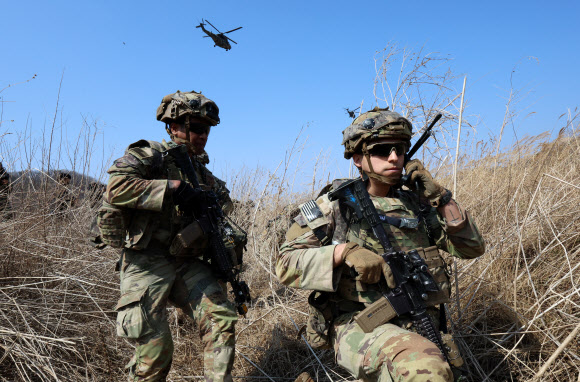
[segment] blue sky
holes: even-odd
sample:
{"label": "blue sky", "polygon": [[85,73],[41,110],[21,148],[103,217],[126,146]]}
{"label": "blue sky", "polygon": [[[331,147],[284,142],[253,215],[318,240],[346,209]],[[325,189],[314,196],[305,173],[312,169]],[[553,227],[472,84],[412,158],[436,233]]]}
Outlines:
{"label": "blue sky", "polygon": [[[311,158],[321,150],[327,153],[332,167],[347,169],[340,145],[341,131],[351,122],[342,108],[355,107],[363,100],[368,107],[373,105],[374,54],[391,42],[453,57],[452,68],[457,74],[468,75],[468,113],[481,115],[480,139],[499,132],[512,73],[513,86],[532,90],[519,106],[535,113],[515,126],[518,137],[561,128],[558,116],[580,105],[578,68],[580,40],[577,25],[580,14],[580,2],[500,1],[476,2],[454,1],[309,1],[172,1],[105,1],[51,1],[1,2],[0,89],[38,75],[34,80],[5,89],[0,95],[4,102],[1,133],[22,131],[26,126],[36,134],[52,122],[61,75],[64,71],[58,116],[72,137],[84,118],[98,121],[106,151],[118,157],[129,143],[142,139],[160,140],[166,137],[162,123],[155,121],[155,110],[163,96],[176,90],[201,90],[219,105],[222,123],[212,131],[207,149],[216,173],[259,165],[273,170],[304,125],[309,138],[305,158]],[[239,43],[227,52],[214,46],[196,26],[204,17],[223,31],[244,26],[229,36]],[[17,144],[16,134],[4,136],[4,149]],[[513,143],[512,130],[506,135],[505,144]]]}

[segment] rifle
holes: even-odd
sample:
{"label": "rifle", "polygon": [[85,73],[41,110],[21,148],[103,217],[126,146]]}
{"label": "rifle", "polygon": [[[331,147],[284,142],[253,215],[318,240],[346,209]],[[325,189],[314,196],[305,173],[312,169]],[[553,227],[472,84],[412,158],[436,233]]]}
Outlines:
{"label": "rifle", "polygon": [[[239,272],[233,265],[223,241],[224,231],[224,215],[220,205],[219,206],[217,195],[212,191],[206,191],[205,201],[192,213],[193,217],[199,224],[205,235],[209,237],[211,265],[215,268],[218,277],[225,280],[230,283],[234,296],[237,312],[244,317],[248,310],[246,303],[251,301],[249,288],[244,281],[239,280]],[[191,160],[187,152],[183,150],[181,146],[177,146],[168,150],[169,155],[173,157],[178,165],[194,188],[201,188]]]}
{"label": "rifle", "polygon": [[328,194],[330,200],[339,200],[352,209],[359,220],[365,219],[371,227],[374,234],[382,246],[385,253],[379,254],[390,267],[396,282],[396,286],[393,290],[386,287],[384,280],[380,283],[383,296],[390,304],[398,316],[409,314],[419,334],[436,344],[448,363],[448,355],[440,334],[426,310],[427,292],[437,292],[439,289],[428,269],[427,265],[416,249],[407,252],[395,251],[382,224],[379,216],[368,194],[365,183],[361,178],[347,181]]}

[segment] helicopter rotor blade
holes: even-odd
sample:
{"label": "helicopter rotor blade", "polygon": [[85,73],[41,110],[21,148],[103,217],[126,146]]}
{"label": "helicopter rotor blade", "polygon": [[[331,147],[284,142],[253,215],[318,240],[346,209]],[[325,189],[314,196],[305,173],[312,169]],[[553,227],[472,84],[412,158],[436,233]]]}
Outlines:
{"label": "helicopter rotor blade", "polygon": [[218,30],[218,33],[221,33],[214,25],[209,22],[209,20],[205,20],[208,24],[212,26],[217,32]]}
{"label": "helicopter rotor blade", "polygon": [[236,44],[238,43],[236,42],[227,36],[223,36],[232,42]]}
{"label": "helicopter rotor blade", "polygon": [[225,34],[238,30],[244,27],[239,27],[234,29],[233,29],[229,31],[223,33]]}

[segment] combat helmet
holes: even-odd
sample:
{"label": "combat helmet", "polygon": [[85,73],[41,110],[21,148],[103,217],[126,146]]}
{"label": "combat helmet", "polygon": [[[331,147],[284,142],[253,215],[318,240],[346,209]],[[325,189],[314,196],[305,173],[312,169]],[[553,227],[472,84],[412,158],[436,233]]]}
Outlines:
{"label": "combat helmet", "polygon": [[157,120],[167,123],[181,121],[185,116],[192,116],[200,118],[207,121],[212,127],[220,123],[219,110],[215,102],[209,99],[200,93],[194,91],[181,93],[179,90],[177,92],[167,95],[162,99],[161,103],[157,109],[156,116]]}
{"label": "combat helmet", "polygon": [[[177,92],[164,96],[157,110],[156,115],[157,120],[164,122],[166,131],[174,142],[181,144],[185,144],[191,152],[199,155],[205,153],[196,153],[193,145],[189,142],[191,128],[189,116],[198,118],[204,121],[210,126],[214,126],[220,123],[219,110],[215,102],[209,99],[200,93],[194,91],[181,93],[179,90]],[[173,122],[181,123],[185,127],[186,139],[178,138],[171,133],[170,125]]]}
{"label": "combat helmet", "polygon": [[412,135],[412,123],[404,117],[397,113],[387,109],[375,108],[362,114],[353,120],[352,124],[343,131],[343,139],[342,143],[345,148],[344,157],[349,160],[356,153],[364,153],[364,144],[374,140],[385,138],[398,139],[410,142]]}
{"label": "combat helmet", "polygon": [[410,121],[398,113],[388,110],[388,108],[383,109],[376,107],[362,114],[353,120],[352,124],[343,131],[343,139],[342,143],[345,148],[344,157],[349,160],[355,153],[359,153],[363,154],[368,162],[370,169],[368,176],[379,180],[386,183],[392,184],[394,180],[374,173],[371,163],[369,151],[367,146],[373,141],[384,139],[403,140],[406,144],[406,150],[410,149],[410,141],[412,137],[412,125]]}

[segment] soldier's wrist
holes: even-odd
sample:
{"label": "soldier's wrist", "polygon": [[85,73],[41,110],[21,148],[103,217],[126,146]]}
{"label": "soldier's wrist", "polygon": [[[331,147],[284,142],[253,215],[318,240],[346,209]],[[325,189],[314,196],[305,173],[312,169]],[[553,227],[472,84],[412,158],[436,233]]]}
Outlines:
{"label": "soldier's wrist", "polygon": [[346,243],[342,243],[344,244],[339,244],[334,247],[333,256],[333,268],[335,268],[343,263],[344,259],[343,256],[344,248],[346,247]]}
{"label": "soldier's wrist", "polygon": [[438,208],[442,207],[449,203],[451,201],[452,197],[452,192],[449,190],[442,187],[441,186],[441,190],[436,197],[432,198],[429,199],[431,206]]}

